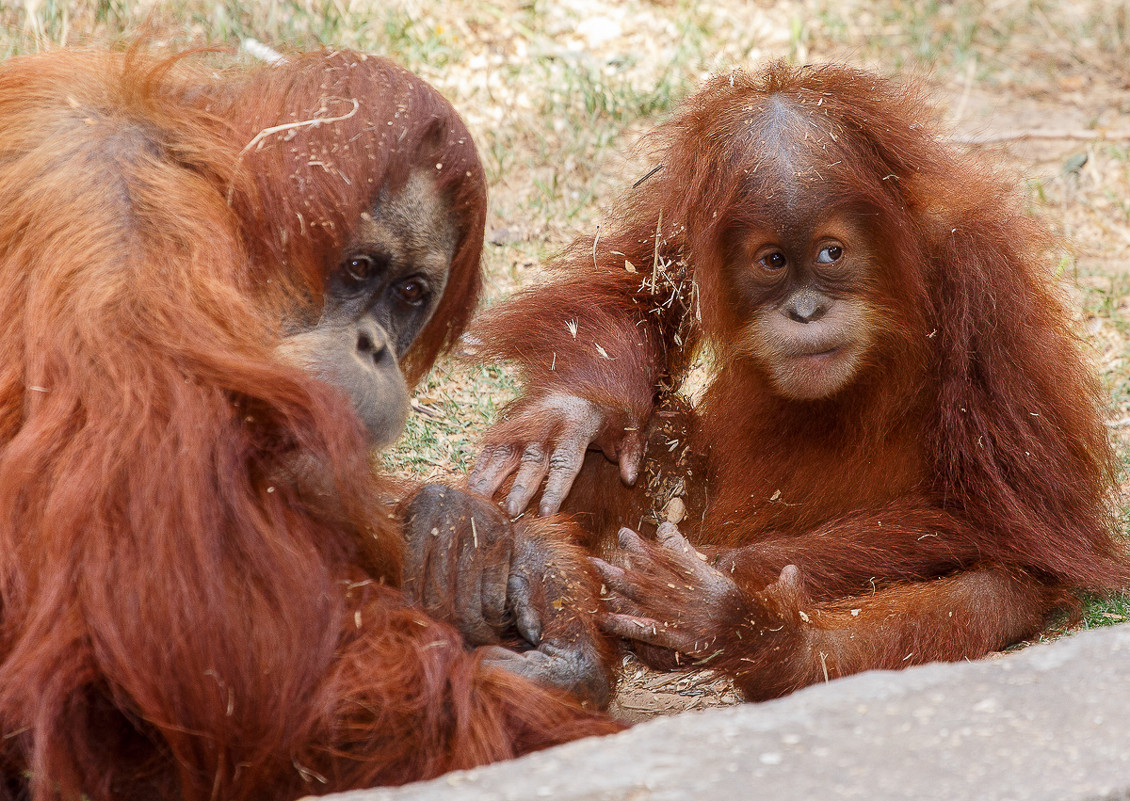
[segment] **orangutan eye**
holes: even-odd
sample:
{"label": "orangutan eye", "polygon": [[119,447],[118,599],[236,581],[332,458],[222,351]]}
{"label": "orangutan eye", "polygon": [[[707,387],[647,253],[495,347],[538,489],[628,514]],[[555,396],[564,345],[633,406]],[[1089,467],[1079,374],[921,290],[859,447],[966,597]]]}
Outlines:
{"label": "orangutan eye", "polygon": [[379,276],[387,268],[388,262],[387,258],[376,257],[368,254],[358,254],[346,258],[341,266],[347,276],[355,282],[362,283],[368,282]]}
{"label": "orangutan eye", "polygon": [[787,264],[787,260],[784,254],[778,251],[775,251],[762,258],[760,262],[765,268],[772,271],[776,271],[784,268]]}
{"label": "orangutan eye", "polygon": [[428,285],[422,278],[410,278],[395,285],[393,290],[397,297],[403,302],[414,306],[418,306],[424,303],[428,298],[430,293]]}
{"label": "orangutan eye", "polygon": [[345,263],[345,269],[351,278],[357,281],[365,281],[371,278],[374,270],[372,259],[367,256],[359,256],[348,259]]}
{"label": "orangutan eye", "polygon": [[820,250],[816,261],[821,264],[831,264],[840,260],[843,255],[843,248],[838,245],[830,245]]}

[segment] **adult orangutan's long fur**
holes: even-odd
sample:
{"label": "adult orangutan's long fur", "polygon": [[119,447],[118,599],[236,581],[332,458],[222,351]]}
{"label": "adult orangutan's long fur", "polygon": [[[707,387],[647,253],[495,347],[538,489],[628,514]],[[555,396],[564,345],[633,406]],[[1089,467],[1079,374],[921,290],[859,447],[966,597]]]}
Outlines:
{"label": "adult orangutan's long fur", "polygon": [[[402,544],[373,477],[357,417],[341,395],[274,357],[282,319],[315,315],[328,253],[381,187],[393,185],[424,158],[456,200],[463,233],[443,305],[409,357],[417,376],[464,323],[477,291],[484,208],[483,177],[469,136],[452,108],[417,78],[382,61],[345,53],[304,56],[229,83],[215,83],[182,62],[155,63],[138,54],[57,53],[11,60],[0,66],[0,634],[0,797],[46,799],[272,799],[426,778],[613,727],[554,695],[482,664],[455,631],[406,606],[398,590]],[[305,487],[284,479],[297,463],[325,474]],[[348,115],[347,120],[293,126],[254,140],[264,127]]]}

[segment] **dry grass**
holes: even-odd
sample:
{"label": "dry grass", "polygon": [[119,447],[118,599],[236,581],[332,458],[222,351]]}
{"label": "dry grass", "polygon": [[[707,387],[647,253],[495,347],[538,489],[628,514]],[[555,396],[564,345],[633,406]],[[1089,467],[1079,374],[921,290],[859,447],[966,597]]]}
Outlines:
{"label": "dry grass", "polygon": [[[22,4],[0,4],[0,56],[79,43],[128,42],[143,33],[158,43],[237,45],[248,36],[280,49],[319,45],[355,47],[391,55],[435,84],[465,114],[487,166],[492,189],[486,258],[489,302],[536,277],[539,263],[574,236],[592,230],[620,188],[648,170],[631,144],[706,75],[776,57],[801,61],[846,60],[889,74],[916,76],[931,86],[955,135],[965,140],[1004,137],[996,144],[974,145],[1012,169],[1029,193],[1033,213],[1044,215],[1071,240],[1071,253],[1048,273],[1064,272],[1075,288],[1081,324],[1109,391],[1111,432],[1124,465],[1130,454],[1130,8],[1121,0],[658,0],[485,1],[457,0],[176,0],[172,2],[105,0],[77,3],[28,0]],[[417,408],[401,447],[385,457],[390,468],[422,477],[441,478],[465,471],[480,432],[515,390],[505,368],[469,368],[450,360],[440,365],[418,393]],[[1117,621],[1130,614],[1125,600],[1089,603],[1085,626]],[[1050,131],[1069,131],[1071,137],[1040,137]],[[634,686],[665,692],[642,678]]]}

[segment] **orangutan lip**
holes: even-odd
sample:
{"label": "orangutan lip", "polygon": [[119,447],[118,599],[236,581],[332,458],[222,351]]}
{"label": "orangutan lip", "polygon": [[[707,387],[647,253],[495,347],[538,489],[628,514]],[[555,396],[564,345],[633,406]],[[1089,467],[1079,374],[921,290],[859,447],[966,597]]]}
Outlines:
{"label": "orangutan lip", "polygon": [[843,346],[839,345],[822,351],[803,353],[798,354],[796,358],[803,359],[821,359],[830,357],[841,351]]}

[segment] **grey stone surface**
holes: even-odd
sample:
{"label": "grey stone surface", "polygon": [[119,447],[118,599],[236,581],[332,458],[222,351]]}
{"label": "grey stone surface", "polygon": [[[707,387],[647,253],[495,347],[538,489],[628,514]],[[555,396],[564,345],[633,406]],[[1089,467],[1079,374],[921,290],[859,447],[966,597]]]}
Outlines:
{"label": "grey stone surface", "polygon": [[337,801],[535,801],[542,798],[575,801],[696,801],[708,799],[820,800],[825,799],[942,799],[1082,801],[1130,798],[1130,626],[1087,632],[1001,658],[972,663],[928,665],[899,672],[873,672],[806,689],[777,701],[686,714],[655,720],[613,737],[584,740],[519,759],[392,790],[370,790],[331,796]]}

